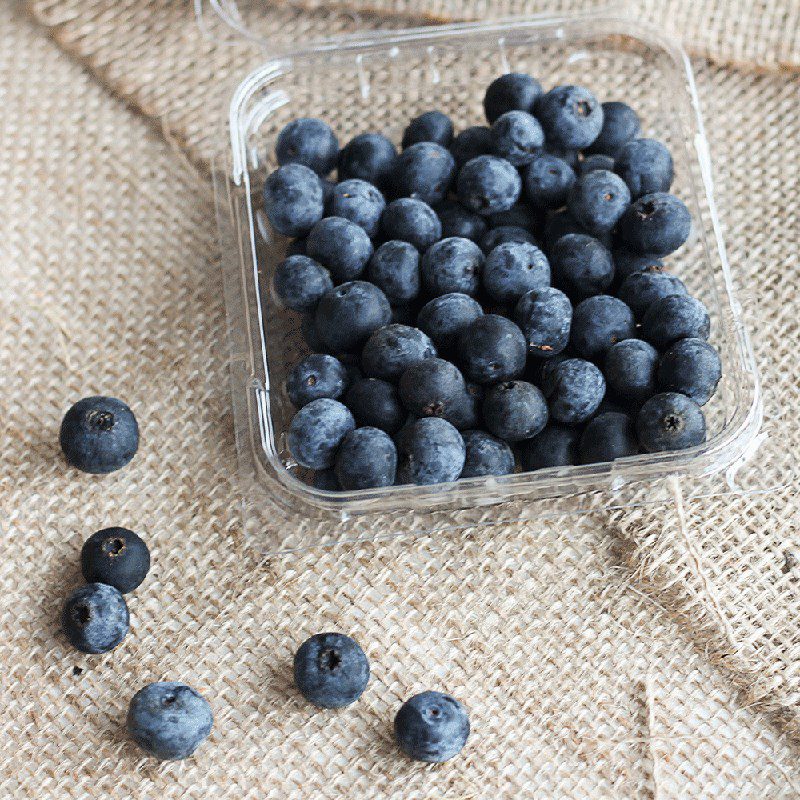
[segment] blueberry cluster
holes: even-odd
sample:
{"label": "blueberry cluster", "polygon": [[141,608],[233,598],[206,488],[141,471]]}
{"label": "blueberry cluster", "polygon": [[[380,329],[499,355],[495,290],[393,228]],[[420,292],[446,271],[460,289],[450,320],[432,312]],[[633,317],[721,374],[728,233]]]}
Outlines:
{"label": "blueberry cluster", "polygon": [[[512,72],[497,79],[485,90],[484,107],[489,126],[472,126],[455,135],[452,120],[437,110],[420,115],[407,126],[400,151],[380,133],[360,134],[342,148],[330,127],[318,119],[296,119],[279,134],[276,151],[279,167],[266,179],[264,210],[275,232],[294,238],[273,276],[273,290],[284,307],[302,314],[302,334],[313,353],[292,368],[287,383],[289,397],[298,410],[290,425],[287,444],[294,461],[312,471],[319,488],[351,490],[411,483],[428,484],[549,467],[610,461],[639,453],[684,449],[703,443],[707,431],[702,406],[712,395],[721,376],[720,357],[709,343],[709,312],[661,261],[689,238],[692,217],[682,201],[670,193],[674,161],[663,143],[642,137],[638,115],[624,102],[600,103],[588,89],[559,85],[546,93],[532,76]],[[336,167],[338,183],[327,179]]]}

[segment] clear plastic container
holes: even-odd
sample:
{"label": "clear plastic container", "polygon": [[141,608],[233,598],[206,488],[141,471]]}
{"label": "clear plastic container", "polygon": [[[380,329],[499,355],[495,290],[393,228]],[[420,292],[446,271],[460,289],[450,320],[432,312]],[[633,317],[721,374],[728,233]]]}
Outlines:
{"label": "clear plastic container", "polygon": [[[697,491],[716,491],[711,478],[725,475],[724,490],[735,488],[732,477],[761,441],[762,399],[755,364],[715,213],[708,151],[689,62],[678,44],[626,18],[597,14],[586,17],[539,18],[491,23],[436,26],[400,31],[368,32],[277,57],[265,55],[264,62],[241,81],[229,99],[225,143],[215,168],[231,347],[232,391],[246,507],[295,519],[342,520],[363,513],[414,513],[438,509],[469,509],[516,501],[511,507],[573,509],[662,499],[665,476],[692,474]],[[327,120],[343,143],[361,131],[381,131],[397,143],[410,117],[435,107],[451,115],[458,129],[483,122],[481,103],[486,84],[499,74],[514,70],[533,73],[546,87],[566,83],[586,84],[602,100],[621,99],[631,104],[642,117],[644,135],[664,140],[674,156],[676,178],[672,190],[686,202],[694,218],[691,239],[666,263],[708,307],[712,320],[711,340],[722,356],[723,380],[706,408],[708,435],[705,444],[687,451],[635,456],[608,464],[568,467],[426,487],[408,486],[345,492],[316,490],[286,448],[286,432],[294,411],[283,388],[287,371],[308,351],[300,334],[300,316],[279,307],[269,285],[274,266],[284,257],[287,240],[272,233],[260,207],[265,176],[274,168],[274,141],[281,128],[294,117],[313,116]],[[240,34],[262,42],[256,4],[222,4],[211,8]],[[764,486],[774,479],[762,472]]]}

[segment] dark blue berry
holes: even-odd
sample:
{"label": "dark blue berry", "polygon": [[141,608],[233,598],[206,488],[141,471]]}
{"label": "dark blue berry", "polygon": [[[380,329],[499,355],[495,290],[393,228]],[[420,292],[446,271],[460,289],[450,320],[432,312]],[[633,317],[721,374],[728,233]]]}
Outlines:
{"label": "dark blue berry", "polygon": [[663,271],[665,267],[663,261],[651,254],[638,254],[622,248],[615,248],[612,252],[612,256],[615,268],[615,283],[621,285],[624,280],[632,274],[639,272],[656,272]]}
{"label": "dark blue berry", "polygon": [[360,427],[347,434],[337,452],[334,471],[343,490],[355,490],[391,486],[395,483],[397,463],[397,451],[394,442],[386,432],[375,427]]}
{"label": "dark blue berry", "polygon": [[431,339],[420,329],[400,324],[390,324],[375,331],[367,341],[362,352],[361,364],[366,375],[392,381],[398,380],[404,371],[417,362],[437,356],[437,351]]}
{"label": "dark blue berry", "polygon": [[369,280],[381,289],[392,304],[405,304],[416,298],[420,290],[420,256],[416,248],[408,242],[392,240],[381,245],[374,253],[369,263],[366,275]]}
{"label": "dark blue berry", "polygon": [[320,708],[341,708],[351,705],[362,695],[367,686],[370,676],[369,662],[361,647],[351,637],[338,633],[324,633],[315,635],[304,641],[295,654],[293,667],[295,684],[305,699]]}
{"label": "dark blue berry", "polygon": [[300,408],[315,400],[322,398],[338,399],[344,392],[349,380],[347,371],[343,364],[333,356],[324,354],[312,354],[305,358],[293,367],[287,378],[286,386],[290,400],[296,408]]}
{"label": "dark blue berry", "polygon": [[107,474],[126,466],[133,458],[137,451],[139,442],[139,431],[136,419],[130,408],[119,399],[102,396],[95,396],[81,399],[69,409],[62,420],[60,431],[60,445],[68,463],[85,472],[93,474]]}
{"label": "dark blue berry", "polygon": [[499,245],[513,242],[518,243],[527,243],[536,246],[537,242],[535,236],[529,231],[521,227],[513,226],[500,226],[489,229],[483,236],[480,241],[480,247],[483,253],[487,255]]}
{"label": "dark blue berry", "polygon": [[348,408],[340,402],[327,398],[312,401],[296,413],[290,424],[288,438],[288,448],[295,461],[302,466],[310,469],[319,470],[332,467],[334,463],[335,453],[344,438],[355,426],[354,417]]}
{"label": "dark blue berry", "polygon": [[394,385],[383,380],[375,378],[368,378],[355,381],[344,397],[344,403],[350,410],[358,426],[378,428],[390,434],[395,434],[402,426],[406,418],[406,412],[401,403],[399,395]]}
{"label": "dark blue berry", "polygon": [[298,312],[313,311],[323,295],[333,287],[333,283],[327,270],[307,255],[292,255],[277,264],[273,278],[273,287],[278,298],[285,307]]}
{"label": "dark blue berry", "polygon": [[422,257],[420,270],[423,285],[429,295],[438,296],[450,293],[460,293],[472,295],[477,291],[480,281],[480,276],[484,261],[484,256],[478,245],[467,239],[452,237],[433,244]]}
{"label": "dark blue berry", "polygon": [[464,467],[461,474],[462,479],[490,475],[503,475],[513,473],[515,465],[514,453],[506,442],[481,430],[466,430],[462,432],[466,450],[466,457]]}
{"label": "dark blue berry", "polygon": [[363,273],[373,253],[373,246],[367,233],[363,228],[351,221],[340,217],[329,217],[319,221],[311,230],[307,239],[307,254],[328,269],[336,283],[354,280]]}
{"label": "dark blue berry", "polygon": [[664,144],[656,140],[648,139],[634,139],[623,146],[616,159],[615,170],[628,186],[632,198],[659,192],[668,192],[672,184],[674,174],[673,161],[669,151]]}
{"label": "dark blue berry", "polygon": [[441,352],[448,352],[453,349],[461,332],[472,322],[483,314],[480,304],[470,296],[460,293],[449,293],[435,298],[427,303],[420,311],[417,320],[417,324],[430,338]]}
{"label": "dark blue berry", "polygon": [[663,256],[675,251],[688,239],[691,229],[691,214],[682,201],[673,195],[665,193],[655,193],[642,196],[631,204],[619,220],[617,233],[620,241],[629,249],[637,253]]}
{"label": "dark blue berry", "polygon": [[408,242],[421,252],[425,250],[442,237],[442,227],[436,212],[424,201],[412,198],[400,198],[388,204],[384,212],[381,224],[381,230],[384,237],[389,240],[396,240]]}
{"label": "dark blue berry", "polygon": [[457,134],[450,146],[450,151],[454,158],[458,169],[470,160],[481,155],[491,154],[492,148],[492,138],[490,129],[485,126],[472,126]]}
{"label": "dark blue berry", "polygon": [[120,527],[112,527],[98,531],[88,538],[82,548],[80,557],[82,574],[87,583],[95,583],[108,584],[124,594],[132,591],[142,583],[150,568],[150,555],[147,545],[134,531]]}
{"label": "dark blue berry", "polygon": [[629,106],[622,102],[612,101],[602,103],[603,121],[600,133],[593,143],[587,148],[590,153],[601,153],[615,158],[624,145],[640,133],[640,123],[636,112]]}
{"label": "dark blue berry", "polygon": [[[440,145],[433,142],[420,142],[410,146],[401,153],[395,165],[392,182],[396,196],[418,199],[430,205],[434,205],[445,199],[455,177],[455,161],[449,151]],[[401,238],[394,235],[390,238]]]}
{"label": "dark blue berry", "polygon": [[578,167],[578,175],[582,176],[594,171],[602,170],[614,172],[615,167],[615,160],[609,156],[601,154],[588,155],[580,161]]}
{"label": "dark blue berry", "polygon": [[428,763],[441,763],[456,756],[464,747],[470,732],[470,724],[466,710],[455,698],[439,692],[427,691],[414,696],[404,703],[395,717],[394,726],[396,738],[401,749],[412,759]]}
{"label": "dark blue berry", "polygon": [[414,422],[403,435],[398,443],[401,454],[400,464],[398,470],[398,484],[410,483],[420,485],[429,485],[457,480],[464,466],[466,451],[463,439],[457,429],[444,419],[433,417],[425,417]]}
{"label": "dark blue berry", "polygon": [[338,153],[338,140],[328,124],[321,120],[312,118],[298,118],[287,124],[278,135],[275,147],[276,157],[280,165],[299,164],[308,167],[316,173],[323,176],[331,172],[336,165]]}
{"label": "dark blue berry", "polygon": [[379,189],[372,184],[360,179],[348,179],[337,184],[333,190],[330,197],[326,203],[326,212],[328,216],[347,219],[364,229],[367,235],[371,238],[377,236],[382,215],[386,205],[385,199]]}
{"label": "dark blue berry", "polygon": [[549,359],[561,353],[569,344],[572,316],[572,306],[568,297],[560,290],[550,287],[544,287],[528,292],[519,299],[514,311],[514,318],[525,336],[529,355],[539,359]]}
{"label": "dark blue berry", "polygon": [[506,211],[499,212],[489,217],[489,224],[491,228],[510,227],[521,228],[535,235],[538,230],[542,227],[544,220],[542,212],[522,203],[518,203]]}
{"label": "dark blue berry", "polygon": [[522,381],[508,381],[496,385],[487,391],[483,405],[484,424],[491,433],[509,442],[518,442],[533,437],[544,428],[548,420],[548,406],[542,392],[532,384]]}
{"label": "dark blue berry", "polygon": [[188,758],[208,736],[213,725],[213,715],[209,703],[194,689],[186,684],[175,682],[159,682],[147,685],[135,694],[130,703],[127,718],[127,729],[134,741],[147,753],[161,760],[178,760]]}
{"label": "dark blue berry", "polygon": [[469,239],[478,243],[488,229],[485,219],[479,215],[466,209],[457,201],[446,200],[437,206],[436,211],[441,224],[441,238],[455,237]]}
{"label": "dark blue berry", "polygon": [[580,176],[571,190],[568,200],[568,209],[579,224],[592,233],[597,234],[611,231],[626,210],[631,199],[628,188],[622,179],[614,173],[607,170],[595,170]]}
{"label": "dark blue berry", "polygon": [[317,332],[323,342],[330,351],[337,353],[353,352],[360,348],[375,330],[389,323],[391,316],[391,307],[383,292],[377,287],[370,283],[362,281],[352,281],[341,285],[325,294],[316,308],[315,321]]}
{"label": "dark blue berry", "polygon": [[329,469],[319,470],[314,472],[312,480],[313,486],[317,489],[329,491],[341,491],[341,487],[336,476],[334,469]]}
{"label": "dark blue berry", "polygon": [[480,384],[490,384],[508,380],[520,376],[525,367],[527,347],[525,336],[517,325],[507,318],[493,314],[486,314],[476,319],[463,329],[459,337],[457,347],[458,361],[462,366],[464,373],[470,380]]}
{"label": "dark blue berry", "polygon": [[466,390],[462,373],[451,363],[439,358],[428,358],[410,366],[401,376],[399,384],[400,397],[406,409],[412,413],[421,416],[447,417]]}
{"label": "dark blue berry", "polygon": [[492,123],[503,114],[513,110],[518,110],[533,113],[536,102],[543,93],[541,84],[530,75],[522,73],[507,73],[492,81],[487,88],[483,102],[484,109],[487,120]]}
{"label": "dark blue berry", "polygon": [[712,397],[722,376],[721,361],[716,349],[700,338],[686,338],[677,341],[664,353],[658,365],[657,380],[660,391],[681,393],[686,395],[702,406]]}
{"label": "dark blue berry", "polygon": [[95,582],[76,589],[67,599],[63,607],[61,619],[62,628],[71,645],[83,653],[98,654],[107,652],[115,648],[125,637],[129,628],[129,614],[126,602],[121,592],[111,585]]}
{"label": "dark blue berry", "polygon": [[610,251],[595,238],[589,235],[576,233],[563,235],[551,249],[550,257],[553,273],[553,282],[568,295],[578,301],[591,296],[602,294],[611,285],[614,275],[614,265]]}
{"label": "dark blue berry", "polygon": [[667,296],[672,295],[688,294],[685,286],[681,280],[670,273],[659,270],[646,270],[631,273],[621,284],[617,292],[617,296],[630,307],[639,320],[643,317],[653,302]]}
{"label": "dark blue berry", "polygon": [[343,181],[354,178],[367,181],[382,189],[388,188],[397,155],[397,151],[394,145],[387,137],[377,133],[365,133],[355,137],[340,151],[338,159],[338,178]]}
{"label": "dark blue berry", "polygon": [[629,307],[619,299],[606,295],[598,295],[581,301],[574,309],[572,322],[571,343],[579,357],[592,360],[603,357],[608,349],[615,343],[635,336],[636,332],[634,316]]}
{"label": "dark blue berry", "polygon": [[544,94],[538,101],[536,107],[536,114],[544,130],[548,143],[557,147],[576,149],[586,148],[596,140],[601,131],[603,123],[603,110],[597,98],[588,90],[582,87],[566,85],[557,87]]}
{"label": "dark blue berry", "polygon": [[579,447],[581,463],[585,464],[609,462],[638,454],[639,450],[635,424],[633,420],[628,414],[615,412],[607,412],[597,416],[588,423],[581,436]]}
{"label": "dark blue berry", "polygon": [[328,349],[317,332],[314,312],[303,315],[300,328],[302,337],[309,350],[313,352],[326,352]]}
{"label": "dark blue berry", "polygon": [[481,215],[488,215],[507,210],[514,206],[520,197],[522,184],[518,171],[505,159],[487,155],[475,158],[465,164],[459,172],[456,187],[459,200],[467,208]]}
{"label": "dark blue berry", "polygon": [[448,148],[452,142],[454,132],[453,123],[447,115],[440,111],[427,111],[411,121],[404,131],[401,144],[404,149],[421,142],[433,142]]}
{"label": "dark blue berry", "polygon": [[544,288],[550,285],[550,266],[547,258],[541,250],[533,244],[510,242],[496,246],[486,258],[482,277],[483,285],[490,296],[499,302],[507,304],[516,303],[523,294],[534,289]]}
{"label": "dark blue berry", "polygon": [[668,392],[655,395],[646,402],[637,414],[636,429],[640,445],[646,452],[657,452],[681,450],[699,445],[705,441],[706,425],[702,410],[696,402],[683,394]]}
{"label": "dark blue berry", "polygon": [[576,180],[575,171],[563,160],[554,155],[542,151],[536,153],[524,171],[524,186],[525,196],[535,207],[548,210],[562,207],[566,202],[569,193]]}
{"label": "dark blue berry", "polygon": [[304,237],[322,217],[324,212],[324,201],[322,185],[317,174],[307,167],[300,164],[288,164],[271,173],[265,182],[264,193],[264,210],[272,228],[280,234],[293,237]]}
{"label": "dark blue berry", "polygon": [[578,425],[590,418],[596,411],[605,394],[606,384],[602,373],[596,365],[583,359],[570,358],[549,363],[544,369],[542,379],[542,390],[547,400],[551,420],[566,425]]}
{"label": "dark blue berry", "polygon": [[549,424],[537,435],[520,443],[519,448],[520,461],[523,471],[531,471],[546,468],[574,465],[578,463],[578,443],[580,436],[580,432],[578,428]]}
{"label": "dark blue berry", "polygon": [[641,336],[658,349],[663,350],[679,339],[688,338],[708,339],[710,331],[710,321],[707,309],[700,300],[684,294],[676,294],[660,298],[650,305],[642,320]]}
{"label": "dark blue berry", "polygon": [[494,154],[509,161],[513,166],[520,167],[531,162],[536,154],[544,145],[544,134],[541,126],[535,117],[525,111],[513,110],[502,114],[493,124],[491,129],[492,139],[492,149]]}
{"label": "dark blue berry", "polygon": [[481,427],[482,404],[484,397],[483,387],[473,383],[467,383],[465,391],[455,402],[453,406],[444,418],[460,431]]}
{"label": "dark blue berry", "polygon": [[615,344],[607,351],[604,366],[604,373],[609,390],[621,403],[630,406],[639,406],[656,392],[656,372],[658,360],[658,352],[645,341],[638,339],[626,339]]}

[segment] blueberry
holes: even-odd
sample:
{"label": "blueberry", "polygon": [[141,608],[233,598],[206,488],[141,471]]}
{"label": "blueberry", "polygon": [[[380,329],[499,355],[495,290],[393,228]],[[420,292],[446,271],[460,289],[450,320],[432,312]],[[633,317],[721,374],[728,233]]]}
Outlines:
{"label": "blueberry", "polygon": [[707,339],[710,332],[710,321],[707,309],[699,300],[684,294],[676,294],[660,298],[650,305],[642,320],[642,337],[658,349],[664,349],[680,338],[694,338]]}
{"label": "blueberry", "polygon": [[293,367],[287,378],[287,392],[292,403],[295,407],[300,408],[315,400],[322,398],[338,399],[344,392],[349,381],[347,370],[341,362],[331,355],[319,354],[312,354],[305,358]]}
{"label": "blueberry", "polygon": [[482,406],[484,395],[483,387],[473,383],[467,383],[465,391],[456,401],[445,418],[460,431],[481,427]]}
{"label": "blueberry", "polygon": [[136,419],[130,408],[119,399],[102,396],[95,396],[81,399],[69,409],[62,420],[60,431],[60,445],[68,463],[82,471],[93,474],[107,474],[126,466],[133,458],[137,451],[139,442],[139,431]]}
{"label": "blueberry", "polygon": [[490,475],[503,475],[513,473],[515,465],[514,453],[506,442],[481,430],[466,430],[461,433],[466,449],[466,459],[461,475],[462,479]]}
{"label": "blueberry", "polygon": [[314,313],[308,313],[303,316],[300,328],[302,337],[309,350],[313,352],[326,352],[328,349],[317,332]]}
{"label": "blueberry", "polygon": [[414,422],[403,435],[398,443],[401,454],[400,465],[398,469],[398,483],[411,483],[419,485],[429,485],[457,480],[464,466],[466,451],[463,439],[457,429],[443,418],[425,417]]}
{"label": "blueberry", "polygon": [[646,402],[637,414],[636,429],[641,447],[648,452],[656,452],[680,450],[699,445],[705,441],[706,433],[706,425],[702,410],[696,402],[683,394],[668,392],[655,395]]}
{"label": "blueberry", "polygon": [[449,293],[435,298],[427,303],[420,311],[417,320],[417,324],[430,338],[439,350],[447,352],[453,349],[462,330],[483,314],[480,304],[470,296],[460,293]]}
{"label": "blueberry", "polygon": [[300,118],[292,121],[285,126],[278,135],[275,147],[276,157],[281,166],[289,164],[300,164],[323,176],[331,172],[336,165],[338,153],[338,141],[330,126],[321,120],[312,118]]}
{"label": "blueberry", "polygon": [[478,243],[488,229],[485,219],[479,215],[466,209],[457,201],[446,200],[437,206],[436,211],[441,224],[441,238],[455,237],[469,239]]}
{"label": "blueberry", "polygon": [[615,268],[615,282],[621,285],[624,280],[630,275],[637,272],[659,272],[665,269],[663,261],[654,255],[648,254],[638,254],[622,248],[615,248],[612,252],[612,256]]}
{"label": "blueberry", "polygon": [[636,112],[629,106],[622,102],[612,101],[602,103],[603,121],[600,133],[593,143],[587,148],[590,153],[600,153],[616,158],[623,145],[640,134],[640,123]]}
{"label": "blueberry", "polygon": [[491,297],[502,303],[516,303],[523,294],[534,289],[544,288],[550,285],[550,266],[547,258],[541,250],[533,244],[510,242],[496,246],[486,258],[482,278],[484,287]]}
{"label": "blueberry", "polygon": [[681,280],[672,274],[663,271],[643,270],[631,274],[622,282],[616,295],[630,307],[636,317],[641,319],[655,300],[671,295],[684,295],[688,294],[685,286]]}
{"label": "blueberry", "polygon": [[391,304],[407,304],[418,296],[420,289],[420,256],[416,248],[408,242],[392,240],[381,245],[374,253],[369,263],[366,274],[368,279],[382,290]]}
{"label": "blueberry", "polygon": [[638,339],[626,339],[613,345],[606,353],[604,368],[604,373],[610,392],[624,404],[635,406],[640,405],[656,392],[656,372],[658,360],[658,352],[646,342]]}
{"label": "blueberry", "polygon": [[493,124],[491,129],[492,139],[492,149],[494,154],[509,161],[513,166],[520,167],[531,162],[536,154],[544,145],[544,134],[541,126],[535,117],[525,111],[513,110],[502,114]]}
{"label": "blueberry", "polygon": [[483,417],[486,428],[493,434],[509,442],[518,442],[533,437],[544,428],[548,420],[548,406],[542,392],[532,384],[524,381],[508,381],[493,386],[486,394],[483,405]]}
{"label": "blueberry", "polygon": [[319,470],[314,472],[312,480],[313,486],[317,489],[329,491],[341,491],[341,487],[336,476],[334,469],[330,469]]}
{"label": "blueberry", "polygon": [[383,292],[377,287],[370,283],[362,281],[353,281],[342,284],[324,295],[317,307],[315,318],[317,332],[327,348],[336,353],[353,352],[361,347],[375,330],[389,323],[391,316],[391,307]]}
{"label": "blueberry", "polygon": [[338,158],[338,176],[340,180],[357,179],[365,180],[381,189],[388,188],[397,155],[397,151],[393,143],[384,135],[376,133],[365,133],[354,137],[340,152]]}
{"label": "blueberry", "polygon": [[578,175],[582,176],[594,171],[603,170],[613,172],[615,168],[615,160],[609,156],[601,154],[595,154],[587,156],[580,161],[578,167]]}
{"label": "blueberry", "polygon": [[371,239],[377,236],[382,215],[386,205],[385,199],[379,189],[370,183],[360,179],[348,179],[337,184],[333,190],[330,198],[326,203],[326,215],[332,217],[339,217],[349,220],[362,228]]}
{"label": "blueberry", "polygon": [[578,444],[581,432],[578,428],[549,424],[537,435],[520,443],[519,448],[520,461],[523,471],[531,471],[546,468],[574,465],[578,463]]}
{"label": "blueberry", "polygon": [[591,417],[596,411],[605,394],[606,385],[603,374],[597,366],[586,360],[575,358],[569,358],[548,364],[543,374],[542,390],[547,400],[551,420],[566,425],[579,425]]}
{"label": "blueberry", "polygon": [[595,238],[589,235],[576,233],[563,235],[555,244],[551,250],[550,258],[553,272],[554,283],[568,295],[579,301],[588,297],[601,294],[611,285],[614,275],[614,265],[610,251]]}
{"label": "blueberry", "polygon": [[323,295],[334,286],[328,271],[307,255],[291,255],[277,265],[273,278],[273,285],[275,292],[284,307],[300,312],[313,311]]}
{"label": "blueberry", "polygon": [[673,161],[669,150],[660,141],[649,139],[634,139],[623,146],[616,159],[616,172],[626,183],[630,191],[631,197],[635,199],[644,195],[669,191],[674,177]]}
{"label": "blueberry", "polygon": [[402,147],[405,149],[416,143],[425,142],[433,142],[448,148],[452,142],[454,132],[453,123],[447,115],[439,111],[427,111],[413,119],[405,129],[402,139]]}
{"label": "blueberry", "polygon": [[619,220],[618,227],[618,238],[631,250],[638,253],[659,256],[667,255],[675,251],[688,239],[691,229],[691,214],[682,201],[673,195],[665,193],[655,193],[642,196],[631,204]]}
{"label": "blueberry", "polygon": [[369,378],[355,381],[344,397],[344,403],[350,410],[358,426],[378,428],[390,434],[395,434],[402,426],[406,418],[406,413],[401,403],[398,392],[394,385],[383,380],[374,378]]}
{"label": "blueberry", "polygon": [[440,358],[428,358],[410,366],[402,375],[399,384],[399,391],[402,402],[407,410],[419,416],[427,416],[446,417],[455,406],[458,400],[467,391],[461,372],[451,363]]}
{"label": "blueberry", "polygon": [[401,153],[395,165],[392,183],[397,196],[418,199],[433,206],[445,199],[455,177],[455,161],[447,149],[433,142],[420,142],[410,146]]}
{"label": "blueberry", "polygon": [[470,160],[481,155],[486,155],[492,153],[492,138],[490,129],[485,126],[474,126],[466,129],[456,135],[449,148],[458,168]]}
{"label": "blueberry", "polygon": [[384,212],[381,224],[381,230],[384,237],[389,240],[398,240],[410,243],[419,251],[423,252],[442,237],[442,226],[436,213],[427,203],[421,200],[412,198],[401,198],[389,203]]}
{"label": "blueberry", "polygon": [[83,653],[98,654],[107,652],[115,648],[125,637],[129,629],[129,614],[126,602],[121,592],[111,585],[97,582],[87,584],[75,590],[67,599],[63,607],[61,620],[62,628],[71,645]]}
{"label": "blueberry", "polygon": [[526,243],[537,246],[537,242],[535,236],[530,232],[522,227],[512,226],[502,226],[489,229],[480,240],[480,246],[483,253],[487,255],[499,245],[509,243]]}
{"label": "blueberry", "polygon": [[522,185],[519,173],[508,161],[494,156],[485,155],[477,157],[466,163],[459,172],[456,187],[459,200],[467,208],[481,215],[488,215],[510,209],[520,197]]}
{"label": "blueberry", "polygon": [[525,336],[529,354],[540,359],[549,359],[561,353],[568,346],[572,319],[572,306],[568,297],[560,290],[550,287],[544,287],[528,292],[519,299],[514,311],[514,318]]}
{"label": "blueberry", "polygon": [[490,83],[486,90],[483,102],[485,115],[490,124],[509,111],[517,110],[532,113],[537,101],[543,93],[541,84],[530,75],[522,73],[508,73],[499,77]]}
{"label": "blueberry", "polygon": [[628,188],[622,179],[614,173],[607,170],[595,170],[580,176],[571,190],[568,200],[568,209],[579,224],[591,232],[597,234],[611,231],[626,210],[631,199]]}
{"label": "blueberry", "polygon": [[527,349],[527,343],[524,335],[517,325],[504,317],[493,314],[486,314],[476,319],[461,331],[458,341],[457,348],[458,358],[466,376],[472,381],[481,384],[490,384],[508,380],[519,376],[525,368]]}
{"label": "blueberry", "polygon": [[[566,208],[552,213],[549,217],[544,229],[544,244],[546,252],[550,253],[560,238],[571,233],[578,233],[586,235],[592,234],[576,220]],[[605,247],[610,248],[612,241],[608,232],[594,235]]]}
{"label": "blueberry", "polygon": [[300,164],[288,164],[271,173],[265,182],[264,193],[264,210],[272,228],[280,234],[293,237],[305,236],[322,217],[324,212],[324,201],[322,185],[317,174],[307,167]]}
{"label": "blueberry", "polygon": [[373,246],[367,233],[357,224],[341,217],[328,217],[318,222],[310,231],[307,241],[307,254],[327,268],[336,283],[354,280],[363,273],[373,253]]}
{"label": "blueberry", "polygon": [[537,102],[536,114],[543,127],[548,143],[560,147],[574,149],[582,149],[591,145],[597,138],[601,131],[603,123],[603,110],[597,98],[588,90],[582,87],[566,85],[554,88],[542,96]]}
{"label": "blueberry", "polygon": [[338,633],[323,633],[314,635],[302,643],[295,655],[293,667],[295,684],[305,699],[318,707],[332,709],[347,707],[358,700],[366,688],[370,677],[369,662],[363,650],[355,640],[348,636]]}
{"label": "blueberry", "polygon": [[398,380],[404,371],[414,364],[425,359],[436,357],[437,351],[431,339],[420,329],[405,325],[390,324],[375,331],[367,341],[362,352],[362,365],[366,375],[393,381]]}
{"label": "blueberry", "polygon": [[562,207],[566,202],[569,193],[576,180],[575,172],[565,161],[554,155],[544,152],[537,152],[524,171],[524,186],[525,196],[535,207],[548,210]]}
{"label": "blueberry", "polygon": [[483,253],[475,243],[467,239],[452,237],[433,244],[424,254],[421,261],[421,277],[424,288],[430,295],[437,296],[451,293],[476,294],[480,281],[480,275],[484,261]]}
{"label": "blueberry", "polygon": [[355,490],[390,486],[394,485],[397,465],[397,451],[394,443],[387,433],[375,427],[360,427],[347,434],[337,452],[334,471],[343,490]]}
{"label": "blueberry", "polygon": [[585,464],[610,462],[616,459],[635,455],[640,451],[634,421],[627,413],[607,412],[597,416],[588,423],[581,436],[579,447],[581,463]]}
{"label": "blueberry", "polygon": [[510,209],[490,215],[489,220],[489,224],[492,229],[503,227],[510,227],[521,228],[534,235],[542,226],[544,222],[544,216],[542,212],[522,203],[518,203]]}
{"label": "blueberry", "polygon": [[414,696],[404,703],[395,717],[394,726],[396,738],[401,749],[412,759],[428,763],[441,763],[454,757],[462,750],[470,733],[470,724],[466,709],[455,698],[443,693],[432,691],[427,691]]}
{"label": "blueberry", "polygon": [[158,682],[149,684],[136,693],[130,703],[127,718],[127,729],[132,738],[143,750],[161,760],[179,760],[189,757],[208,736],[213,725],[213,715],[209,703],[194,689],[186,684],[175,682]]}
{"label": "blueberry", "polygon": [[313,401],[298,411],[290,423],[288,438],[288,449],[297,463],[304,467],[316,470],[332,467],[334,463],[335,453],[344,438],[355,426],[355,420],[349,409],[340,402],[327,398],[323,398]]}
{"label": "blueberry", "polygon": [[112,586],[123,594],[133,591],[142,583],[150,568],[150,555],[147,545],[135,532],[121,527],[112,527],[98,531],[88,538],[82,547],[80,559],[83,577],[89,583],[100,583]]}
{"label": "blueberry", "polygon": [[574,309],[572,322],[571,343],[580,357],[592,360],[603,357],[607,350],[615,343],[635,336],[636,332],[634,317],[629,307],[619,299],[606,295],[598,295],[581,301]]}
{"label": "blueberry", "polygon": [[716,349],[700,338],[687,338],[676,341],[664,354],[658,364],[657,380],[660,391],[677,392],[686,395],[702,406],[712,397],[722,376],[721,361]]}

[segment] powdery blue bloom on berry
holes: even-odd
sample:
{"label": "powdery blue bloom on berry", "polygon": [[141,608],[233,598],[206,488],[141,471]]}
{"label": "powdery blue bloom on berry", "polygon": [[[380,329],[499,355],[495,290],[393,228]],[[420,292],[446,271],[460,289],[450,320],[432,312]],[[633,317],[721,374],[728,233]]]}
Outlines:
{"label": "powdery blue bloom on berry", "polygon": [[270,174],[265,182],[264,193],[264,211],[273,229],[283,236],[300,237],[305,236],[322,217],[324,212],[324,199],[322,185],[318,176],[314,171],[300,164],[287,164]]}
{"label": "powdery blue bloom on berry", "polygon": [[336,451],[344,438],[355,426],[355,420],[348,408],[338,401],[326,398],[313,401],[298,411],[290,423],[288,438],[288,448],[294,459],[303,467],[318,470],[333,467]]}
{"label": "powdery blue bloom on berry", "polygon": [[121,592],[112,586],[101,583],[90,583],[75,590],[66,600],[62,610],[61,621],[63,630],[73,647],[84,653],[94,654],[105,653],[115,648],[125,637],[129,628],[129,614],[126,602]]}

